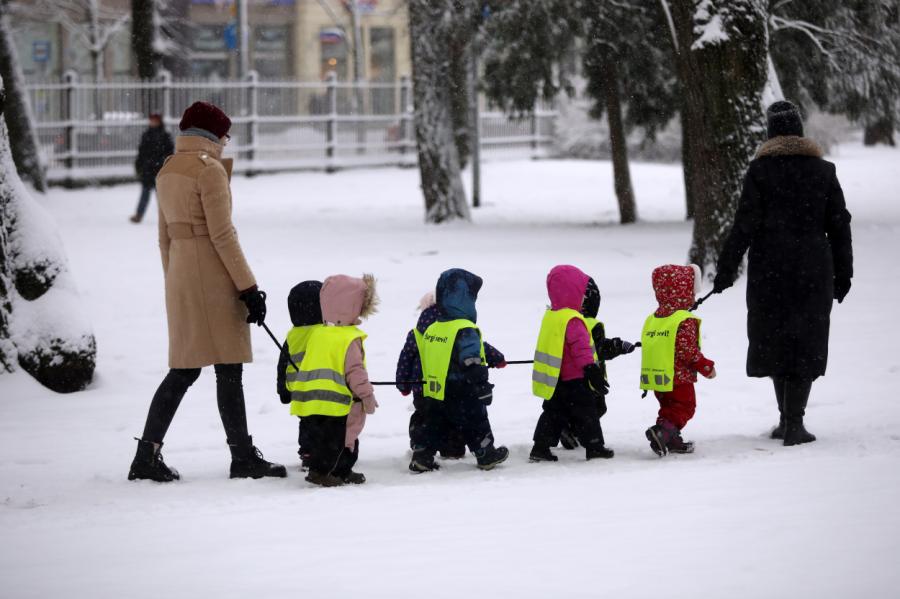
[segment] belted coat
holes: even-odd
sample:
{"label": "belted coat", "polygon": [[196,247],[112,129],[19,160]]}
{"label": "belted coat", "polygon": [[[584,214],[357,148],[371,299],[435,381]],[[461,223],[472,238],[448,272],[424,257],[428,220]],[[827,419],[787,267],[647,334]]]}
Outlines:
{"label": "belted coat", "polygon": [[176,139],[175,153],[166,160],[156,179],[159,210],[159,243],[165,280],[165,293],[168,327],[170,368],[195,368],[224,363],[245,363],[253,361],[249,327],[246,322],[247,310],[239,298],[240,292],[254,286],[256,282],[246,260],[231,219],[232,203],[230,188],[231,160],[221,159],[222,145],[199,136],[181,136]]}

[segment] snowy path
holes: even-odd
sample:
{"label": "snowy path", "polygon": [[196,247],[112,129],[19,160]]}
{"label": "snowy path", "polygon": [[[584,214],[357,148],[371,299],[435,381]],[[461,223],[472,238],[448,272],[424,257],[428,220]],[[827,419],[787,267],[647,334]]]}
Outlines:
{"label": "snowy path", "polygon": [[[899,356],[882,319],[893,312],[900,288],[899,152],[843,146],[834,158],[853,215],[857,273],[849,299],[833,313],[830,374],[814,387],[809,426],[821,439],[813,446],[787,449],[765,438],[776,412],[769,383],[745,378],[743,284],[703,306],[705,352],[718,363],[719,378],[698,385],[699,408],[685,433],[699,444],[697,454],[657,460],[647,449],[643,431],[655,418],[655,403],[635,390],[636,355],[611,362],[612,393],[603,429],[617,456],[607,463],[583,462],[581,453],[562,452],[559,465],[525,462],[540,403],[530,395],[528,368],[514,365],[492,376],[497,384],[491,418],[497,439],[513,451],[510,460],[492,473],[477,472],[470,457],[433,475],[413,476],[406,472],[408,401],[389,389],[379,389],[381,408],[364,431],[359,467],[371,481],[362,488],[313,489],[296,470],[296,425],[274,395],[275,350],[261,331],[254,331],[256,362],[244,370],[251,430],[267,457],[292,465],[288,480],[228,481],[228,455],[216,410],[211,369],[189,392],[167,438],[165,458],[182,472],[183,482],[166,486],[126,482],[125,475],[152,393],[165,371],[166,337],[155,216],[138,228],[126,222],[138,194],[135,187],[53,192],[40,200],[58,219],[101,349],[96,383],[87,392],[71,396],[50,395],[22,374],[0,376],[0,597],[405,597],[659,597],[891,597],[900,583],[900,474]],[[416,170],[382,170],[235,179],[235,219],[252,266],[270,298],[269,324],[280,334],[290,326],[283,299],[294,282],[336,273],[376,273],[383,309],[365,325],[371,377],[388,380],[419,299],[445,267],[463,266],[485,277],[478,319],[486,337],[513,359],[529,358],[545,301],[544,276],[553,263],[574,262],[596,277],[602,293],[601,315],[611,334],[634,338],[653,303],[648,274],[656,264],[683,261],[691,233],[683,215],[682,173],[676,165],[636,164],[632,172],[643,223],[618,228],[608,163],[547,161],[489,163],[484,171],[486,207],[476,212],[477,226],[423,227]]]}

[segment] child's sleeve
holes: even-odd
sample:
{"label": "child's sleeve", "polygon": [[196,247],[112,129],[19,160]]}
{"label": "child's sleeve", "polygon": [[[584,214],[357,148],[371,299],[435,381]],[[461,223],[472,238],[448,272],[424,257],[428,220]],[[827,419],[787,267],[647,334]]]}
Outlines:
{"label": "child's sleeve", "polygon": [[465,328],[458,332],[455,343],[455,352],[460,369],[467,381],[471,384],[481,384],[488,382],[488,368],[481,364],[481,338],[479,332],[473,328]]}
{"label": "child's sleeve", "polygon": [[505,363],[506,361],[504,354],[503,354],[493,346],[486,342],[484,342],[485,355],[488,367],[491,368],[496,368]]}
{"label": "child's sleeve", "polygon": [[291,394],[286,387],[286,370],[288,366],[287,353],[288,355],[288,345],[286,341],[282,347],[282,351],[280,352],[277,364],[276,387],[277,394],[279,395],[281,403],[288,404],[291,402]]}
{"label": "child's sleeve", "polygon": [[400,353],[397,364],[395,381],[398,381],[397,388],[401,393],[405,395],[420,388],[422,385],[415,385],[401,384],[400,381],[414,381],[421,380],[422,376],[420,357],[417,344],[416,344],[414,331],[410,331],[407,336],[404,346]]}
{"label": "child's sleeve", "polygon": [[594,363],[594,358],[591,341],[591,336],[583,322],[577,318],[573,318],[568,322],[566,330],[564,356],[573,362],[576,368],[580,371],[590,364]]}
{"label": "child's sleeve", "polygon": [[676,338],[676,364],[684,366],[699,373],[708,378],[714,369],[714,362],[706,358],[702,353],[699,346],[699,322],[692,318],[682,322],[679,326]]}
{"label": "child's sleeve", "polygon": [[364,353],[361,340],[356,338],[349,346],[345,359],[345,378],[347,386],[355,397],[361,400],[367,414],[373,414],[378,405],[374,395],[374,390],[369,380],[368,374],[364,364]]}

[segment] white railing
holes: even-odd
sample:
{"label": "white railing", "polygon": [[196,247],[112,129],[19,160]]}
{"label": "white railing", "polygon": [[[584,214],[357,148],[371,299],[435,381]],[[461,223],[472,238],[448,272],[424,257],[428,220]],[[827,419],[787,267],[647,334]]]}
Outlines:
{"label": "white railing", "polygon": [[[249,173],[304,169],[335,170],[356,166],[416,165],[411,85],[407,77],[393,83],[344,83],[332,77],[323,82],[277,81],[260,80],[254,71],[241,81],[174,80],[165,72],[156,80],[82,81],[71,71],[60,81],[31,82],[27,87],[49,179],[55,182],[77,182],[134,178],[133,164],[140,135],[146,126],[146,115],[155,110],[163,114],[165,125],[174,135],[182,110],[196,100],[206,100],[223,107],[232,119],[231,142],[226,153],[235,157],[235,171]],[[556,112],[543,106],[526,118],[515,119],[498,112],[480,111],[482,155],[542,156],[551,145]]]}

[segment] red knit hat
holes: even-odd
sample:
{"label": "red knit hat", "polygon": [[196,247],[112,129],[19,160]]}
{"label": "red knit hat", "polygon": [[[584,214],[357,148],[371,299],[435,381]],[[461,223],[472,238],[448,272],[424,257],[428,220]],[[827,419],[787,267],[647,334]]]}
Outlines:
{"label": "red knit hat", "polygon": [[191,105],[184,112],[178,128],[183,131],[190,128],[197,128],[205,130],[220,138],[226,135],[231,127],[231,121],[227,115],[219,108],[211,103],[198,101]]}

